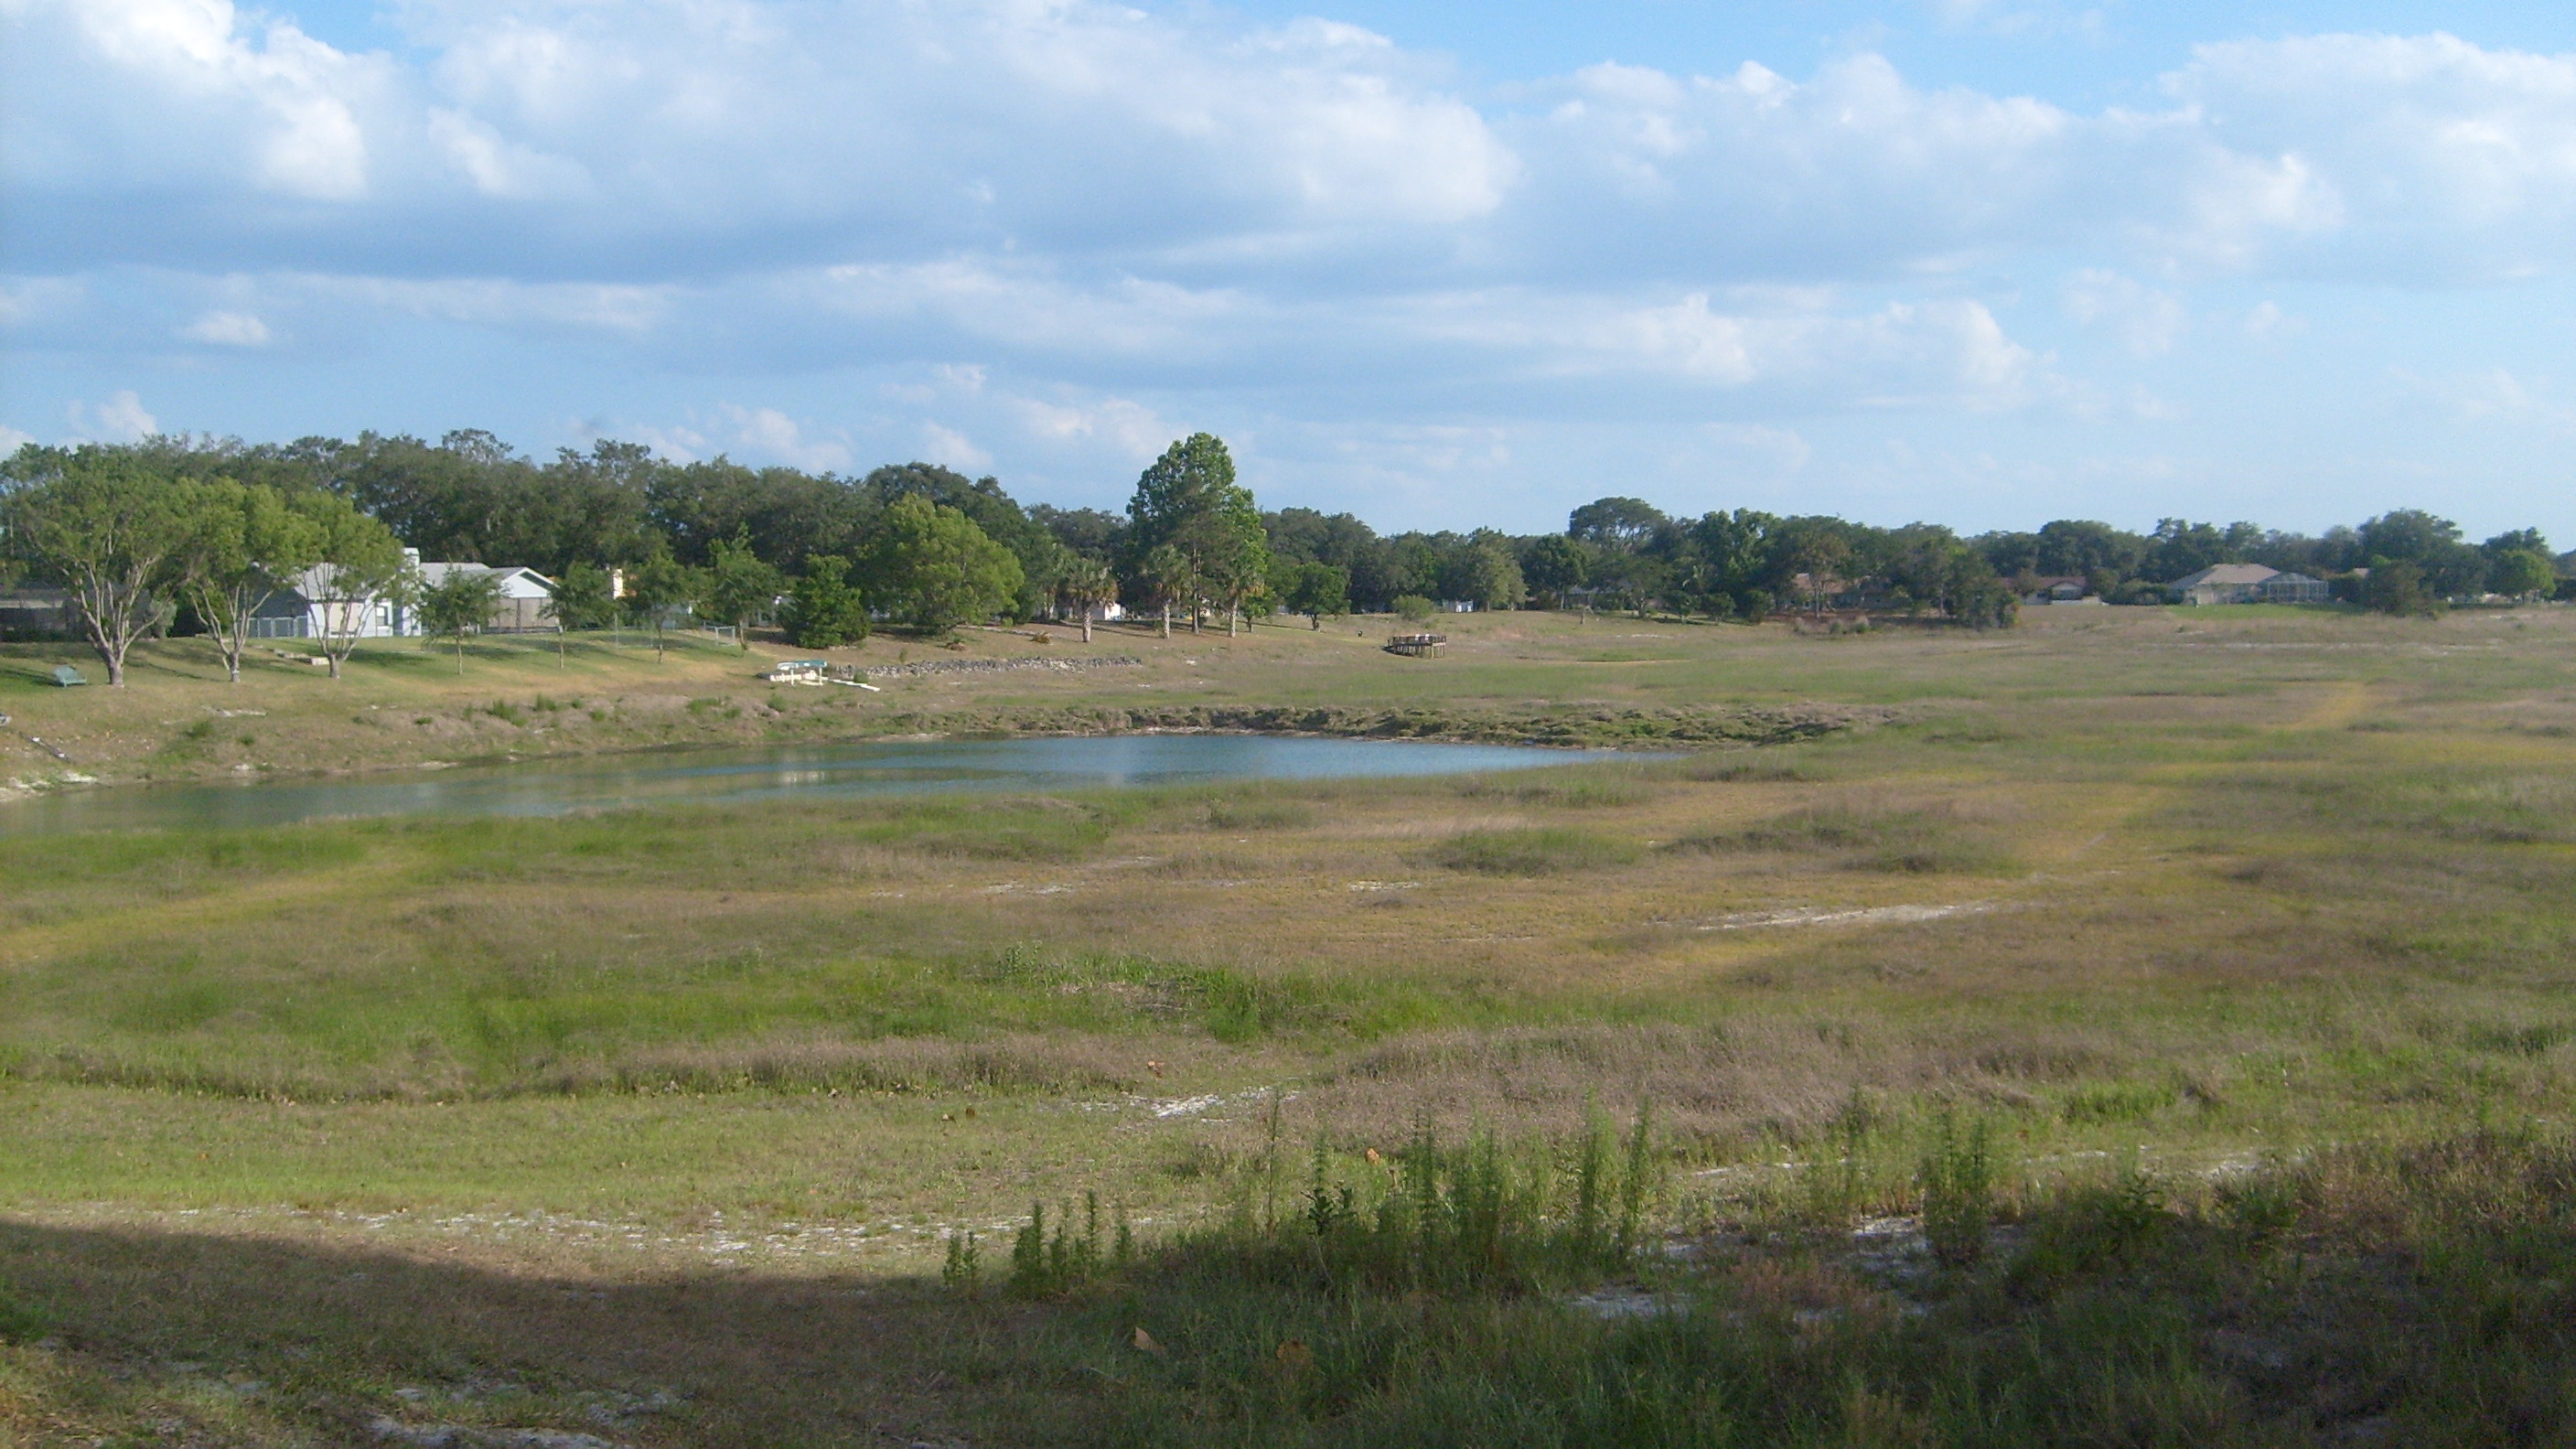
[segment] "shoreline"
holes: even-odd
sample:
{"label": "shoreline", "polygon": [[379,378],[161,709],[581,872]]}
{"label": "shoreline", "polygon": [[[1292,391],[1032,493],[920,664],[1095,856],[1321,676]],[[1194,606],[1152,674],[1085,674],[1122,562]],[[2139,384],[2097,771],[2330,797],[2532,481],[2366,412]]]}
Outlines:
{"label": "shoreline", "polygon": [[1238,735],[1504,745],[1568,751],[1731,749],[1791,744],[1895,723],[1909,713],[1895,707],[1825,705],[1649,710],[1600,708],[1521,713],[1421,709],[1373,710],[1334,706],[1209,705],[1126,709],[1106,706],[952,711],[891,717],[889,728],[796,739],[708,738],[526,753],[506,752],[334,768],[214,772],[142,777],[89,774],[75,769],[49,780],[0,782],[0,805],[71,792],[163,786],[262,785],[457,769],[493,768],[550,761],[702,750],[813,747],[961,739],[1026,739],[1169,735]]}

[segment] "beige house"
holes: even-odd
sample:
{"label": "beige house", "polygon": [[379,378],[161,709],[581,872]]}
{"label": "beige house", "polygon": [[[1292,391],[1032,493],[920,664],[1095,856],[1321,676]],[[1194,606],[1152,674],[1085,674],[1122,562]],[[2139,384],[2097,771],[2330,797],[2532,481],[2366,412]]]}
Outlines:
{"label": "beige house", "polygon": [[2195,572],[2166,586],[2175,602],[2187,605],[2213,605],[2255,603],[2325,603],[2331,591],[2323,581],[2301,574],[2286,572],[2255,564],[2221,564]]}

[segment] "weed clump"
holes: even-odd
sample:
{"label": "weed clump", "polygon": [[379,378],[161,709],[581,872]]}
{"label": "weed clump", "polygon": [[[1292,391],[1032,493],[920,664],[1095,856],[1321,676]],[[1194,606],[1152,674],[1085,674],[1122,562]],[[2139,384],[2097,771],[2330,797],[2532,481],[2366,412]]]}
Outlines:
{"label": "weed clump", "polygon": [[1431,852],[1432,861],[1450,869],[1500,876],[1537,876],[1563,874],[1633,862],[1644,853],[1635,843],[1568,829],[1544,828],[1540,829],[1469,831],[1443,842]]}
{"label": "weed clump", "polygon": [[1846,804],[1825,804],[1794,811],[1743,829],[1690,834],[1674,842],[1666,849],[1707,854],[1771,853],[1839,856],[1845,868],[1914,874],[2010,874],[2020,867],[2009,848],[1989,831],[1961,819],[1956,812],[1934,809],[1877,810]]}
{"label": "weed clump", "polygon": [[1950,1267],[1972,1266],[1984,1256],[1987,1232],[1993,1217],[1994,1176],[1988,1125],[1981,1119],[1962,1134],[1953,1118],[1945,1113],[1939,1118],[1935,1140],[1918,1168],[1924,1237],[1935,1258]]}

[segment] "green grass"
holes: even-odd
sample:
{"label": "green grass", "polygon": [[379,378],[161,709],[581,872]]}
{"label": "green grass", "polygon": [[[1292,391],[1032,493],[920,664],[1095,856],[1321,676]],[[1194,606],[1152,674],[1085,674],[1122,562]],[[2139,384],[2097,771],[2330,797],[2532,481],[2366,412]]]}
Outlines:
{"label": "green grass", "polygon": [[[750,687],[731,651],[516,647],[367,664],[342,688],[280,666],[230,693],[178,644],[154,647],[126,699],[0,684],[34,733],[177,774],[339,763],[869,734],[920,720],[1076,723],[1151,704],[1233,721],[1410,733],[1507,720],[1603,739],[1798,704],[1789,743],[1463,779],[1299,783],[0,840],[0,1442],[153,1438],[284,1445],[368,1438],[371,1419],[571,1429],[638,1444],[937,1442],[1204,1444],[2239,1444],[2552,1442],[2569,1436],[2565,1102],[2576,1087],[2576,739],[2563,724],[2576,673],[2566,612],[2402,623],[2323,612],[2109,610],[1981,637],[1893,629],[1823,641],[1771,629],[1496,615],[1462,621],[1442,661],[1389,661],[1352,630],[1106,642],[1149,661],[1134,672],[902,681],[883,699]],[[1642,1165],[1587,1104],[1655,1109]],[[1572,1303],[1601,1291],[1657,1311],[1604,1320]],[[972,1233],[981,1291],[937,1263]]]}

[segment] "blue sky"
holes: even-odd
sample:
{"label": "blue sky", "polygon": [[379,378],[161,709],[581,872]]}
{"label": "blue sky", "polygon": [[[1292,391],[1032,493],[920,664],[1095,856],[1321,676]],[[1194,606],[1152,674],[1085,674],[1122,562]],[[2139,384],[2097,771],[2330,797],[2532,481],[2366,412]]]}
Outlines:
{"label": "blue sky", "polygon": [[2405,505],[2437,508],[2478,536],[2531,523],[2576,546],[2576,11],[2529,4],[2086,4],[2028,0],[1554,3],[1088,4],[1065,0],[421,0],[236,7],[219,0],[0,0],[0,442],[196,431],[262,438],[482,427],[537,453],[609,435],[671,454],[851,470],[920,456],[1000,477],[1022,497],[1114,507],[1165,441],[1201,427],[1227,436],[1263,502],[1354,510],[1383,527],[1557,527],[1572,504],[1616,491],[1684,512],[1740,506],[1991,529],[2084,515],[2141,528],[2168,514],[2313,529]]}

